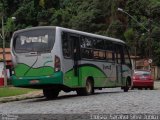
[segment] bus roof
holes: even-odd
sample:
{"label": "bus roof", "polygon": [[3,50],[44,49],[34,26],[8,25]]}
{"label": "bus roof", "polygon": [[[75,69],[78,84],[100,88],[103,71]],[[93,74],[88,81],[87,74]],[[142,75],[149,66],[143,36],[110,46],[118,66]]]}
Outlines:
{"label": "bus roof", "polygon": [[125,44],[125,42],[119,39],[114,38],[110,37],[108,37],[104,36],[91,33],[80,31],[66,28],[60,27],[55,27],[57,28],[61,30],[62,30],[75,33],[79,34],[80,33],[83,35],[85,35],[98,38],[105,39],[115,42],[117,42]]}
{"label": "bus roof", "polygon": [[114,42],[118,42],[124,44],[125,44],[125,42],[119,39],[114,38],[110,37],[108,37],[104,36],[91,33],[81,31],[77,30],[73,30],[73,29],[66,28],[55,26],[36,26],[38,27],[33,27],[19,30],[14,32],[14,33],[23,32],[36,29],[39,28],[39,29],[44,28],[53,28],[61,30],[70,32],[78,34],[81,33],[79,34],[86,35],[92,37],[101,38],[102,39],[106,39]]}

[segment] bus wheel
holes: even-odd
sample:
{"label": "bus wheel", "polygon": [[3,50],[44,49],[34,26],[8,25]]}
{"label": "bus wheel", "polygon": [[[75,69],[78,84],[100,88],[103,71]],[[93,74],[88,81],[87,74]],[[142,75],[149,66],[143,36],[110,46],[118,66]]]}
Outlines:
{"label": "bus wheel", "polygon": [[77,92],[78,95],[89,95],[94,94],[94,85],[93,80],[87,79],[86,84],[87,85],[83,88],[78,89]]}
{"label": "bus wheel", "polygon": [[130,84],[129,85],[129,80],[126,81],[126,86],[123,88],[124,92],[128,92]]}
{"label": "bus wheel", "polygon": [[50,100],[51,99],[57,98],[60,91],[61,90],[53,89],[45,89],[47,88],[43,89],[43,93],[46,98]]}

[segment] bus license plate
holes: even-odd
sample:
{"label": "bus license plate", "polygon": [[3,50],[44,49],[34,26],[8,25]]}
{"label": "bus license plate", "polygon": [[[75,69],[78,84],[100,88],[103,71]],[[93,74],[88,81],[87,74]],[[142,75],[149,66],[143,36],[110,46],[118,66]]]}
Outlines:
{"label": "bus license plate", "polygon": [[39,83],[39,80],[32,80],[31,79],[30,84],[35,84]]}

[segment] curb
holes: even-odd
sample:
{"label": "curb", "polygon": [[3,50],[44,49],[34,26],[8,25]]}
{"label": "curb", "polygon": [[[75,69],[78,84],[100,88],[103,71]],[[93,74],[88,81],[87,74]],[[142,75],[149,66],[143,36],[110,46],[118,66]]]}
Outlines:
{"label": "curb", "polygon": [[17,101],[28,99],[39,98],[43,97],[43,95],[42,91],[32,91],[34,92],[30,92],[26,94],[20,95],[15,96],[5,97],[0,98],[0,103],[4,103],[8,102]]}

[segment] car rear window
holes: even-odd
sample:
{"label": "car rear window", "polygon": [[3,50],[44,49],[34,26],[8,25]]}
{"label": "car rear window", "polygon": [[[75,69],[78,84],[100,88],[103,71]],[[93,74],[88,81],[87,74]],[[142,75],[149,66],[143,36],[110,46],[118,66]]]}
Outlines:
{"label": "car rear window", "polygon": [[151,73],[147,71],[135,71],[134,74],[137,75],[142,75],[146,76],[151,75]]}

